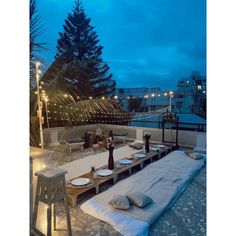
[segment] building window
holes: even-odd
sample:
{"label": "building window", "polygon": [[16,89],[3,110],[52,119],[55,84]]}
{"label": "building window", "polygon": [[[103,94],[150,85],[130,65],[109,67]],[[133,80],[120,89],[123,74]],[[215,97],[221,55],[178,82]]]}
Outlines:
{"label": "building window", "polygon": [[176,105],[177,108],[180,109],[183,107],[183,103],[181,102],[177,102]]}

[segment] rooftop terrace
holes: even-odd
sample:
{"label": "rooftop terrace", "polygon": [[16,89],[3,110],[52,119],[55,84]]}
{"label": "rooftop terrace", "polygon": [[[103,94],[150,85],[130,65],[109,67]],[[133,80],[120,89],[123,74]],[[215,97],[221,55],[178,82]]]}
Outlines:
{"label": "rooftop terrace", "polygon": [[[206,167],[203,167],[197,175],[192,180],[187,188],[176,202],[150,227],[148,235],[175,236],[179,235],[183,236],[194,235],[206,235]],[[107,134],[111,129],[114,132],[127,132],[127,142],[137,139],[137,130],[141,128],[124,126],[108,125],[94,125],[66,128],[53,128],[44,130],[44,135],[48,150],[40,151],[42,150],[31,148],[32,164],[32,175],[37,171],[43,169],[48,166],[57,166],[68,170],[67,179],[73,178],[78,172],[82,173],[88,171],[90,163],[87,167],[81,167],[74,175],[73,165],[75,169],[76,164],[99,153],[106,151],[102,149],[98,150],[90,149],[83,152],[79,151],[75,151],[71,153],[65,152],[66,158],[61,159],[58,154],[52,158],[58,149],[60,154],[64,144],[57,146],[57,150],[54,145],[62,142],[69,137],[81,137],[85,131],[95,131],[99,126]],[[72,235],[109,235],[113,236],[122,235],[109,225],[85,213],[80,209],[80,205],[85,201],[94,196],[94,191],[89,191],[78,199],[78,205],[70,208],[72,228]],[[205,138],[205,134],[191,131],[180,131],[179,138],[180,149],[187,151],[192,151],[197,144],[197,137],[200,133]],[[66,229],[66,222],[64,209],[60,203],[57,213],[57,225],[61,228]],[[161,143],[161,129],[142,128],[143,132],[149,131],[153,136],[151,140],[154,143]],[[45,213],[45,207],[41,206],[40,218],[42,231],[45,230],[46,224],[42,217]],[[167,130],[166,138],[170,141],[174,141],[174,130]],[[113,184],[108,182],[100,187],[100,192],[106,191]],[[32,202],[34,201],[36,178],[32,176],[32,194],[33,197]],[[66,231],[54,231],[53,236],[67,235]],[[125,173],[121,175],[120,179],[127,178],[129,174]],[[125,148],[126,144],[121,144],[115,148]],[[34,230],[31,235],[37,235]],[[135,169],[134,173],[140,170]]]}

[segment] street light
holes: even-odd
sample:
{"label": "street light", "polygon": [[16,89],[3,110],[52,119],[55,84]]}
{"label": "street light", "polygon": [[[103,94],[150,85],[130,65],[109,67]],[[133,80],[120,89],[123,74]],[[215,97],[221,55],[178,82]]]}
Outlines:
{"label": "street light", "polygon": [[171,91],[169,93],[170,99],[169,103],[170,101],[169,107],[170,105],[170,113],[172,108],[171,100],[173,96],[173,91]]}
{"label": "street light", "polygon": [[165,92],[164,95],[165,96],[169,95],[169,103],[170,111],[171,113],[172,105],[171,101],[172,103],[173,91],[168,92],[170,93]]}
{"label": "street light", "polygon": [[44,147],[43,133],[42,124],[42,105],[40,100],[39,83],[39,74],[41,71],[40,72],[39,67],[40,63],[38,62],[36,62],[36,79],[37,95],[37,101],[38,107],[37,114],[39,121],[40,137],[41,149],[45,148]]}

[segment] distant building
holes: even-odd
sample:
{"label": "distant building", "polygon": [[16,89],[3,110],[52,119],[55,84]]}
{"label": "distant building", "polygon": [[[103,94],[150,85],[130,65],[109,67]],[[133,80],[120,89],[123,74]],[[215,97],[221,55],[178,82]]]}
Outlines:
{"label": "distant building", "polygon": [[164,91],[162,90],[158,87],[155,88],[118,88],[115,93],[116,95],[115,97],[124,108],[125,110],[130,111],[153,111],[169,106],[169,97],[165,95],[170,91]]}
{"label": "distant building", "polygon": [[115,92],[115,97],[123,107],[126,111],[146,111],[153,111],[169,106],[171,103],[172,111],[176,113],[183,113],[187,114],[192,113],[200,115],[205,117],[206,103],[206,76],[202,76],[199,72],[193,71],[189,77],[183,78],[180,79],[177,84],[177,90],[173,92],[170,102],[170,91],[165,91],[158,87],[152,88],[117,88]]}
{"label": "distant building", "polygon": [[173,102],[174,106],[174,112],[179,113],[193,113],[198,114],[205,115],[206,103],[206,76],[201,76],[199,72],[194,71],[190,76],[190,77],[180,79],[178,82],[177,86],[177,90],[174,96]]}

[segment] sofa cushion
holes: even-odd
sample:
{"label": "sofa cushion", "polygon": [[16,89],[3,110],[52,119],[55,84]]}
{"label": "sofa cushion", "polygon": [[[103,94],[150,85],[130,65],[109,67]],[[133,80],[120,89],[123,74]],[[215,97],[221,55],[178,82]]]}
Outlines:
{"label": "sofa cushion", "polygon": [[130,204],[128,198],[125,196],[117,194],[118,195],[114,195],[112,199],[109,202],[110,205],[117,209],[119,209],[126,210],[130,208]]}
{"label": "sofa cushion", "polygon": [[143,148],[143,145],[142,145],[138,143],[132,142],[134,143],[130,143],[129,146],[135,149],[140,150]]}
{"label": "sofa cushion", "polygon": [[195,160],[199,160],[203,158],[203,155],[200,153],[194,152],[192,153],[188,153],[188,156],[193,159]]}
{"label": "sofa cushion", "polygon": [[153,201],[150,197],[143,193],[139,192],[132,192],[127,194],[127,198],[129,199],[131,203],[135,204],[137,206],[142,208],[149,204],[153,202]]}

